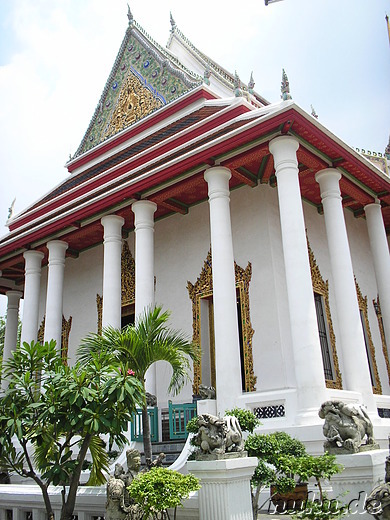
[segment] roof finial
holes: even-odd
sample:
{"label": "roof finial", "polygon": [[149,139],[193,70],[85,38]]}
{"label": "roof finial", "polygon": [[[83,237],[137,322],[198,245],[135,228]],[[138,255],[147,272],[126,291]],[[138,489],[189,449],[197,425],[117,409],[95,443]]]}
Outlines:
{"label": "roof finial", "polygon": [[132,15],[129,4],[127,4],[128,6],[128,11],[127,16],[129,21],[129,25],[132,25],[134,21],[133,15]]}
{"label": "roof finial", "polygon": [[248,85],[248,89],[249,93],[253,95],[254,94],[254,90],[255,83],[253,77],[253,70],[251,73],[250,79]]}
{"label": "roof finial", "polygon": [[172,15],[172,12],[170,12],[170,16],[171,30],[172,33],[175,32],[176,27],[177,27]]}
{"label": "roof finial", "polygon": [[242,96],[241,83],[240,79],[237,73],[237,71],[235,71],[234,86],[234,91],[235,97],[240,97]]}
{"label": "roof finial", "polygon": [[211,71],[209,63],[206,64],[206,70],[205,68],[203,80],[206,85],[210,85],[210,79],[209,79],[211,75]]}
{"label": "roof finial", "polygon": [[16,200],[16,197],[15,197],[12,202],[11,205],[8,210],[8,219],[12,218],[14,213],[14,208]]}
{"label": "roof finial", "polygon": [[289,81],[286,73],[284,69],[282,69],[282,73],[281,92],[281,98],[284,100],[288,100],[292,99],[290,92]]}
{"label": "roof finial", "polygon": [[312,104],[311,107],[311,114],[314,118],[318,119],[318,116]]}
{"label": "roof finial", "polygon": [[385,154],[386,158],[390,160],[390,138],[389,136],[389,141],[385,149]]}

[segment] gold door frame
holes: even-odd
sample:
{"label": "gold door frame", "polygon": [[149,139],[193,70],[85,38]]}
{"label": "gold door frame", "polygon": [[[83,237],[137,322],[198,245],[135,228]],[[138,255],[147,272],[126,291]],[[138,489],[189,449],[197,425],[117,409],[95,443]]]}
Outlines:
{"label": "gold door frame", "polygon": [[[129,248],[128,242],[125,239],[122,243],[121,262],[121,307],[123,307],[134,304],[135,300],[135,262],[133,257]],[[97,329],[99,335],[102,331],[102,314],[103,296],[96,294],[97,316]]]}
{"label": "gold door frame", "polygon": [[[244,384],[246,392],[256,391],[256,377],[253,370],[253,363],[252,340],[254,332],[252,328],[250,319],[249,288],[252,272],[251,264],[249,261],[246,269],[242,268],[235,263],[235,276],[236,286],[239,292],[241,309],[242,323],[242,335],[245,379]],[[198,360],[194,365],[193,391],[194,395],[198,395],[199,391],[199,386],[202,382],[201,349],[200,320],[201,320],[200,307],[200,302],[202,298],[206,298],[212,296],[213,292],[212,273],[212,259],[211,250],[209,250],[202,270],[194,285],[187,281],[187,289],[192,303],[193,325],[193,342],[198,351]]]}
{"label": "gold door frame", "polygon": [[387,372],[389,380],[390,385],[390,367],[389,356],[386,341],[382,318],[382,314],[380,305],[379,294],[376,300],[374,298],[373,303],[377,318],[379,327],[382,345],[382,348],[385,360]]}
{"label": "gold door frame", "polygon": [[[69,338],[72,322],[72,317],[71,315],[67,321],[63,315],[62,317],[62,321],[61,342],[61,357],[65,365],[67,365],[68,355]],[[37,336],[38,341],[42,344],[44,343],[45,316],[45,314],[40,325]]]}
{"label": "gold door frame", "polygon": [[364,320],[366,333],[368,341],[368,347],[370,352],[372,364],[372,371],[373,369],[376,384],[372,388],[374,394],[382,394],[382,388],[379,375],[377,364],[376,362],[375,349],[373,342],[369,323],[368,314],[367,296],[363,297],[363,296],[356,278],[355,279],[355,283],[358,301],[359,309],[362,311]]}
{"label": "gold door frame", "polygon": [[331,380],[325,379],[326,385],[327,388],[342,389],[342,378],[339,366],[336,344],[336,339],[333,327],[329,301],[329,285],[328,280],[324,281],[321,274],[308,239],[307,242],[308,249],[313,291],[322,296],[324,300],[329,335],[330,345],[329,345],[332,358],[335,379]]}

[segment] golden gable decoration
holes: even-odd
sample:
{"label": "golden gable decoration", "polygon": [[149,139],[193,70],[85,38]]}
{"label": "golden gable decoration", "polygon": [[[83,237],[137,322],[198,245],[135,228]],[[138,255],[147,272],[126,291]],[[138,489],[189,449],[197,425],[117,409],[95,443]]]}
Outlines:
{"label": "golden gable decoration", "polygon": [[162,101],[155,97],[142,83],[140,79],[130,70],[128,76],[121,89],[117,103],[112,115],[112,117],[107,129],[104,133],[104,138],[111,137],[152,112],[162,106]]}
{"label": "golden gable decoration", "polygon": [[[252,340],[254,332],[252,328],[250,319],[249,288],[252,272],[251,264],[249,261],[246,269],[242,268],[235,263],[235,275],[236,287],[239,291],[241,308],[243,352],[245,380],[244,385],[247,392],[256,390],[256,377],[253,370]],[[212,271],[212,259],[211,250],[209,250],[202,270],[195,284],[187,281],[187,289],[192,302],[193,324],[193,342],[198,351],[198,360],[194,365],[193,392],[197,396],[199,392],[199,386],[202,382],[201,349],[201,339],[200,331],[201,323],[200,302],[202,298],[206,298],[212,296],[213,292]]]}

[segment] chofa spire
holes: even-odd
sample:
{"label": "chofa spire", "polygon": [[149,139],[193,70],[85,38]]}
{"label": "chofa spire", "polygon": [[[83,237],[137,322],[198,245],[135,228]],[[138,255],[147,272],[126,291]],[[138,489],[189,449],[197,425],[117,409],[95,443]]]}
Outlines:
{"label": "chofa spire", "polygon": [[176,26],[177,28],[176,23],[172,15],[172,12],[170,12],[170,16],[171,30],[172,33],[175,32]]}
{"label": "chofa spire", "polygon": [[250,79],[248,83],[248,92],[253,95],[254,93],[254,89],[255,83],[253,77],[253,72],[252,70],[250,77]]}
{"label": "chofa spire", "polygon": [[284,69],[282,69],[282,73],[281,92],[281,98],[284,100],[288,100],[292,99],[292,97],[290,93],[289,81],[286,73]]}
{"label": "chofa spire", "polygon": [[134,21],[134,18],[131,11],[129,4],[127,4],[128,8],[128,11],[127,16],[129,21],[129,25],[132,25]]}

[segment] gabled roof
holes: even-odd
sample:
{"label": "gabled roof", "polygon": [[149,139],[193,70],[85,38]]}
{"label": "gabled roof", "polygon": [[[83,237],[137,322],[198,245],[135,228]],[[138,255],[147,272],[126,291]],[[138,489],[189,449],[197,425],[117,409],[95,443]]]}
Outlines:
{"label": "gabled roof", "polygon": [[243,83],[236,72],[234,75],[197,48],[183,33],[176,24],[171,13],[171,30],[167,45],[167,49],[176,52],[179,47],[185,51],[184,55],[180,53],[180,58],[191,55],[201,68],[203,77],[206,82],[210,76],[215,78],[218,82],[225,86],[230,92],[235,92],[236,95],[244,95],[247,99],[252,98],[258,108],[270,104],[267,100],[254,91],[254,85],[255,85],[252,74],[248,84]]}
{"label": "gabled roof", "polygon": [[173,55],[152,39],[146,32],[134,19],[129,8],[128,16],[129,22],[124,38],[94,114],[87,130],[74,156],[77,157],[151,113],[191,90],[202,84],[202,78],[187,68]]}

